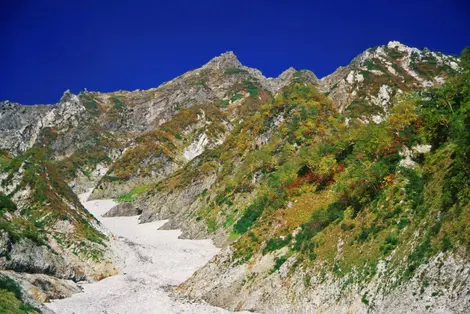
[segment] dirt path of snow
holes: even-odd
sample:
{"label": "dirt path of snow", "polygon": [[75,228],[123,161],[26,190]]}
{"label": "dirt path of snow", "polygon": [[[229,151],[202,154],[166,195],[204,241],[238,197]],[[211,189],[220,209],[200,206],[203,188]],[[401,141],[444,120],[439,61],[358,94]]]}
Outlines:
{"label": "dirt path of snow", "polygon": [[210,240],[179,240],[180,230],[158,230],[165,222],[160,221],[144,224],[138,224],[138,216],[107,218],[100,217],[116,204],[111,200],[98,200],[86,202],[88,195],[84,194],[79,197],[87,209],[100,220],[105,227],[114,235],[115,240],[111,241],[113,250],[119,258],[118,265],[121,271],[119,275],[113,276],[94,283],[83,284],[84,292],[76,294],[69,298],[55,301],[46,305],[58,314],[96,314],[101,313],[112,314],[169,313],[231,313],[226,310],[202,304],[171,298],[165,287],[179,284],[190,276],[195,271],[212,258],[219,251]]}

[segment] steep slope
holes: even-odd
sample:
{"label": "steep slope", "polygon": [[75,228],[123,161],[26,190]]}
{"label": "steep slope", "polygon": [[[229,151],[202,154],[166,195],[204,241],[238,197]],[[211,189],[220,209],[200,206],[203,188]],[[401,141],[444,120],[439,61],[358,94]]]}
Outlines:
{"label": "steep slope", "polygon": [[[234,154],[245,155],[241,163],[229,168],[227,176],[216,184],[216,189],[202,193],[207,202],[197,212],[211,219],[208,228],[226,228],[233,243],[215,260],[207,265],[180,287],[180,291],[230,309],[291,313],[303,311],[336,313],[341,312],[439,312],[466,313],[470,308],[470,299],[466,293],[470,286],[469,244],[468,239],[470,204],[469,184],[470,180],[468,142],[470,91],[470,67],[463,74],[449,80],[442,88],[428,91],[421,97],[405,97],[389,113],[387,120],[377,124],[354,123],[346,126],[342,117],[317,91],[294,85],[261,112],[262,120],[244,127],[252,130],[256,124],[275,128],[266,144],[245,154],[241,150]],[[284,118],[277,126],[279,111]],[[221,175],[228,168],[222,166]]]}
{"label": "steep slope", "polygon": [[270,100],[273,93],[291,82],[302,79],[310,84],[318,85],[317,77],[310,71],[297,71],[291,68],[282,73],[278,78],[265,78],[260,71],[243,66],[231,51],[216,57],[200,68],[189,72],[161,86],[156,90],[173,90],[172,103],[174,112],[171,119],[159,125],[155,125],[153,130],[135,138],[128,146],[126,151],[112,166],[93,193],[92,198],[115,197],[128,195],[134,188],[145,191],[147,182],[156,182],[166,177],[209,148],[213,148],[223,143],[226,137],[238,122],[255,113],[261,104]]}
{"label": "steep slope", "polygon": [[106,247],[107,237],[99,231],[100,227],[98,223],[82,206],[76,196],[65,182],[53,163],[49,161],[50,157],[46,149],[34,147],[15,157],[3,151],[0,154],[0,270],[10,270],[3,273],[2,277],[10,277],[20,281],[26,291],[20,299],[34,305],[50,298],[65,296],[80,290],[77,286],[62,279],[75,281],[100,279],[117,273]]}
{"label": "steep slope", "polygon": [[[469,308],[469,300],[464,294],[470,283],[465,274],[469,273],[466,232],[468,228],[468,190],[453,190],[452,186],[467,186],[468,177],[464,175],[456,181],[456,167],[465,167],[458,152],[465,144],[456,144],[465,133],[460,121],[467,120],[465,76],[457,76],[441,88],[418,97],[412,94],[405,95],[391,103],[383,120],[368,124],[362,119],[347,119],[338,107],[317,89],[299,81],[282,89],[271,102],[261,106],[258,112],[237,125],[221,146],[205,152],[164,181],[149,186],[147,191],[139,195],[133,204],[143,212],[140,220],[171,219],[165,228],[183,228],[185,236],[193,238],[212,237],[219,245],[228,246],[225,252],[180,287],[181,291],[231,309],[295,313],[309,306],[309,311],[364,311],[387,312],[398,307],[405,312],[411,309],[424,313],[429,308],[445,311],[462,312]],[[422,85],[409,85],[408,90],[421,91]],[[458,113],[454,103],[461,104]],[[449,69],[448,78],[455,70]]]}

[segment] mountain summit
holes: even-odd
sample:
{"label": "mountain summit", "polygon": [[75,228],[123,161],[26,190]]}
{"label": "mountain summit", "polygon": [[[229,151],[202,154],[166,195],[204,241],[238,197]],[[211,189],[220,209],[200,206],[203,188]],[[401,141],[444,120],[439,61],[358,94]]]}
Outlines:
{"label": "mountain summit", "polygon": [[203,66],[203,68],[208,68],[222,70],[232,69],[236,68],[240,68],[243,66],[242,65],[232,50],[227,52],[223,53],[219,56],[215,57],[209,61],[206,65]]}

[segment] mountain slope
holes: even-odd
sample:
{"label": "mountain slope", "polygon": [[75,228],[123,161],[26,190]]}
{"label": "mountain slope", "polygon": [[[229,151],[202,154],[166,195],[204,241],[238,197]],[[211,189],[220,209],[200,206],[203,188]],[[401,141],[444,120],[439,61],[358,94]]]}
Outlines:
{"label": "mountain slope", "polygon": [[[141,214],[140,222],[169,219],[164,228],[181,228],[184,237],[213,239],[225,251],[179,288],[179,292],[203,298],[214,304],[232,309],[295,312],[308,306],[311,311],[366,311],[385,312],[400,305],[405,312],[416,297],[417,288],[423,301],[413,308],[423,313],[427,306],[437,310],[460,312],[468,307],[468,297],[461,293],[470,287],[466,275],[468,271],[468,169],[468,137],[468,71],[465,60],[392,42],[385,46],[369,49],[353,60],[351,64],[320,80],[311,71],[288,69],[277,78],[265,78],[260,71],[242,65],[231,51],[156,88],[144,91],[103,93],[83,91],[77,96],[67,91],[57,105],[23,106],[6,102],[0,103],[0,170],[2,210],[1,268],[18,271],[46,273],[53,278],[83,279],[106,276],[114,272],[100,226],[80,204],[75,194],[94,188],[92,198],[113,197],[122,203],[106,214],[110,216]],[[34,254],[41,257],[38,264],[28,262]]]}

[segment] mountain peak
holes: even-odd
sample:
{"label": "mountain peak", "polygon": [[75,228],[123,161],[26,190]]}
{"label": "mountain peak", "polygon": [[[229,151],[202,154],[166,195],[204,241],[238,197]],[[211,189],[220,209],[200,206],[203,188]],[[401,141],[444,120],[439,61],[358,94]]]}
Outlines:
{"label": "mountain peak", "polygon": [[298,71],[295,68],[291,67],[289,67],[289,68],[282,72],[278,77],[278,78],[283,79],[287,78],[294,74],[294,73]]}
{"label": "mountain peak", "polygon": [[401,51],[404,51],[411,48],[403,44],[398,41],[391,41],[387,44],[387,48],[393,49],[393,48],[397,49]]}
{"label": "mountain peak", "polygon": [[239,68],[243,66],[240,62],[236,56],[233,51],[228,51],[223,53],[219,56],[215,57],[209,61],[205,66],[204,64],[204,68],[221,69],[235,68]]}

